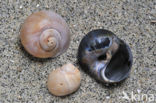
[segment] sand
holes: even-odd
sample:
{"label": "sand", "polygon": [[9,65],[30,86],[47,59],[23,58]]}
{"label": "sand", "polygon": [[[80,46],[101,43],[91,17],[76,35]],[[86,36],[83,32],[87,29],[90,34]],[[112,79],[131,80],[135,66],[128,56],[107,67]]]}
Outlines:
{"label": "sand", "polygon": [[[52,0],[0,0],[0,103],[133,103],[139,102],[142,103],[154,103],[156,100],[156,24],[151,22],[151,20],[156,20],[156,0],[57,0],[52,2]],[[115,33],[119,37],[124,40],[128,44],[130,45],[133,55],[133,64],[131,73],[129,78],[121,84],[113,86],[105,86],[102,84],[97,82],[90,76],[83,71],[76,62],[77,60],[76,56],[77,56],[78,45],[85,34],[94,29],[98,29],[100,28],[107,29]],[[21,25],[27,17],[32,13],[41,10],[51,10],[61,15],[67,22],[70,29],[71,35],[71,43],[69,49],[63,54],[55,58],[43,59],[35,58],[27,53],[24,49],[22,45],[19,37],[19,33]],[[54,96],[49,93],[46,85],[47,81],[48,74],[54,69],[63,65],[68,62],[72,63],[80,69],[82,77],[81,85],[79,89],[74,93],[68,96],[64,97],[58,97]],[[141,98],[142,94],[147,94],[147,98]],[[130,99],[123,98],[126,93]],[[155,101],[150,98],[154,97],[151,95],[155,95],[154,96]],[[134,94],[136,97],[134,98]]]}

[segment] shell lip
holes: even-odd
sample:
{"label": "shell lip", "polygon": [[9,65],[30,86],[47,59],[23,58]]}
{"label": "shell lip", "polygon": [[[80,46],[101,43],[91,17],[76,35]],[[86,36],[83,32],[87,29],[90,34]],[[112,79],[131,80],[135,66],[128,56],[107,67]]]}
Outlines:
{"label": "shell lip", "polygon": [[[125,48],[126,51],[124,52],[128,52],[126,53],[128,54],[123,56],[127,56],[127,62],[126,63],[122,65],[123,66],[118,68],[122,68],[117,70],[119,71],[116,70],[113,74],[113,69],[109,71],[110,68],[108,67],[109,63],[106,68],[102,70],[101,75],[101,76],[103,80],[104,81],[108,83],[115,83],[120,82],[126,79],[130,74],[130,73],[132,66],[133,61],[132,57],[133,59],[132,53],[129,46],[125,43],[124,42]],[[121,61],[119,61],[117,62],[121,64]],[[117,68],[119,65],[117,65],[115,64]],[[110,76],[107,75],[112,75]]]}

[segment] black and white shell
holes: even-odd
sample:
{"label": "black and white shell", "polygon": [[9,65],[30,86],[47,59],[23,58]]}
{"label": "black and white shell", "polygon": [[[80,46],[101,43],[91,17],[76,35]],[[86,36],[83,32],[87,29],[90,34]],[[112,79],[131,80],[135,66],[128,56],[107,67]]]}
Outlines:
{"label": "black and white shell", "polygon": [[96,78],[96,79],[106,83],[115,83],[120,82],[127,78],[129,76],[132,65],[132,53],[129,46],[122,40],[118,38],[115,34],[110,31],[103,29],[98,29],[90,32],[86,35],[84,37],[80,43],[78,50],[78,61],[82,69],[86,70],[84,71],[89,71],[90,74]]}

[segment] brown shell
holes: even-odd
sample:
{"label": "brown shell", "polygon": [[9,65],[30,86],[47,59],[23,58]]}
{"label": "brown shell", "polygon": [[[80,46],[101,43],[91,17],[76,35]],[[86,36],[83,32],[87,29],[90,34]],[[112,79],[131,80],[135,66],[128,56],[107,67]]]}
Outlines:
{"label": "brown shell", "polygon": [[[62,17],[55,13],[51,11],[41,11],[34,13],[29,16],[25,21],[21,28],[20,35],[21,41],[23,45],[27,52],[28,52],[32,55],[36,57],[43,58],[53,57],[57,56],[66,51],[69,46],[70,40],[70,35],[68,27],[65,21]],[[59,42],[59,45],[55,50],[49,51],[44,50],[41,46],[39,41],[40,37],[40,36],[44,30],[48,30],[46,29],[54,29],[60,33],[61,39],[61,40],[56,41]]]}
{"label": "brown shell", "polygon": [[80,71],[73,65],[71,63],[67,63],[69,64],[66,64],[60,68],[58,68],[52,71],[49,75],[47,84],[48,88],[48,89],[53,95],[60,96],[64,96],[74,92],[79,88],[81,79]]}

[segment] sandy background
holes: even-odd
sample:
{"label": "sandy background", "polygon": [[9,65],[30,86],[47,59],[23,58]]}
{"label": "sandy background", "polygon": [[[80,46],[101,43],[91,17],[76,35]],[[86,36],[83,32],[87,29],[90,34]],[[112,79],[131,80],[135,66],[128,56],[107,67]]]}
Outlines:
{"label": "sandy background", "polygon": [[[141,102],[150,103],[147,99],[140,100],[134,101],[128,101],[122,98],[123,96],[123,90],[131,99],[131,93],[133,92],[138,95],[147,94],[150,99],[151,94],[155,95],[155,100],[156,102],[156,24],[152,23],[151,24],[151,20],[156,19],[156,0],[55,0],[0,0],[0,103],[127,103],[136,103]],[[134,60],[130,77],[125,82],[120,85],[111,87],[107,87],[102,85],[98,83],[92,78],[85,73],[80,69],[82,76],[82,80],[81,85],[79,90],[73,94],[65,97],[56,97],[50,94],[47,89],[46,85],[48,74],[55,68],[59,67],[68,62],[74,63],[77,67],[76,61],[76,57],[78,46],[83,36],[90,31],[99,28],[104,28],[110,30],[122,39],[126,41],[130,46],[133,52]],[[67,22],[69,26],[71,34],[71,43],[69,48],[67,52],[60,56],[56,58],[52,59],[38,59],[33,57],[26,52],[23,48],[20,41],[19,36],[19,32],[21,24],[23,23],[27,16],[34,12],[38,11],[41,10],[52,10],[56,12],[62,16]],[[155,103],[154,101],[151,103]]]}

